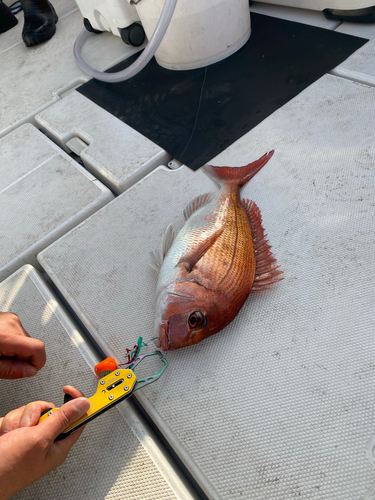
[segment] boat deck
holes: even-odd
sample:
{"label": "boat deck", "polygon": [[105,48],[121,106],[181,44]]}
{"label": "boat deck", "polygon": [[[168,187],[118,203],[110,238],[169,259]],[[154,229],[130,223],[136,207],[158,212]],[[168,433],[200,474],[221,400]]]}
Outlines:
{"label": "boat deck", "polygon": [[[269,291],[251,295],[234,321],[223,331],[194,346],[165,354],[170,366],[160,381],[137,392],[135,402],[128,400],[88,425],[63,466],[17,495],[19,499],[78,498],[159,500],[201,498],[233,500],[309,499],[330,500],[375,499],[375,406],[374,279],[375,157],[375,26],[328,21],[321,13],[254,3],[251,11],[370,39],[368,43],[213,159],[212,164],[234,166],[248,163],[275,148],[273,159],[243,190],[243,197],[253,199],[260,208],[271,245],[286,278]],[[82,17],[73,0],[53,2],[60,17],[56,35],[45,44],[27,50],[21,39],[22,22],[0,38],[0,133],[0,212],[1,216],[0,263],[0,310],[16,312],[30,334],[46,342],[48,364],[35,378],[24,381],[0,381],[0,414],[39,398],[62,404],[62,385],[70,383],[91,396],[98,382],[92,369],[103,353],[124,362],[126,351],[141,335],[147,341],[153,334],[156,275],[149,265],[149,252],[159,246],[164,229],[171,222],[177,231],[183,224],[183,210],[193,197],[217,188],[203,173],[177,164],[169,154],[74,90],[88,79],[75,64],[71,47],[82,28]],[[91,38],[83,56],[99,69],[106,69],[135,52],[111,34]]]}

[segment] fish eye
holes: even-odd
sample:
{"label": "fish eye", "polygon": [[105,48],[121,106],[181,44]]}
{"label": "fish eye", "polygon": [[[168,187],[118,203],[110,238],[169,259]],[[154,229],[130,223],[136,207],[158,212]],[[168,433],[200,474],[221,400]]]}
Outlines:
{"label": "fish eye", "polygon": [[201,312],[197,311],[190,314],[188,322],[190,327],[195,329],[203,325],[204,321],[204,316]]}

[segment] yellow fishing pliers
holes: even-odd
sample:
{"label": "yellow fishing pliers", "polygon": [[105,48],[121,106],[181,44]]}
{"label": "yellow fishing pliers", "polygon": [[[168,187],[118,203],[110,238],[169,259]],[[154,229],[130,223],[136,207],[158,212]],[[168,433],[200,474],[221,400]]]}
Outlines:
{"label": "yellow fishing pliers", "polygon": [[[123,368],[118,368],[115,360],[111,356],[95,366],[95,372],[100,378],[96,392],[94,395],[88,398],[91,404],[89,410],[79,419],[73,423],[62,433],[57,438],[57,440],[63,439],[76,430],[127,398],[135,391],[159,379],[167,366],[167,361],[159,350],[141,355]],[[157,355],[163,363],[161,370],[157,374],[138,380],[137,379],[134,370],[145,357]],[[41,416],[38,423],[40,423],[54,413],[59,408],[51,408],[44,411]],[[69,400],[72,399],[70,395],[65,395],[64,404]]]}

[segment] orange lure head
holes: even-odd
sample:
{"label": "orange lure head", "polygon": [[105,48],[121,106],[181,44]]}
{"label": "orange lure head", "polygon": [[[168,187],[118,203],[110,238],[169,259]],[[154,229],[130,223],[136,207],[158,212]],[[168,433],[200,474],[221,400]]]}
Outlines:
{"label": "orange lure head", "polygon": [[213,290],[207,290],[193,281],[187,281],[174,283],[162,291],[158,297],[157,306],[157,317],[155,327],[155,336],[159,338],[161,347],[165,350],[173,350],[188,346],[196,343],[224,328],[233,318],[228,319],[226,308],[220,307],[221,300]]}

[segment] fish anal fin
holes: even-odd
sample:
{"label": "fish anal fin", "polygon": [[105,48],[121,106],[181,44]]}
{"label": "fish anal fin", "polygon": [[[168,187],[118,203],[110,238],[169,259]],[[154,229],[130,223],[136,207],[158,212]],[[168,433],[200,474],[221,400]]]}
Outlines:
{"label": "fish anal fin", "polygon": [[188,253],[181,257],[177,265],[183,265],[188,273],[190,273],[196,264],[203,256],[216,241],[224,230],[224,225],[214,232],[191,249]]}
{"label": "fish anal fin", "polygon": [[243,199],[242,202],[248,216],[252,230],[255,256],[256,264],[255,277],[251,292],[258,292],[269,288],[273,284],[285,278],[280,277],[284,272],[280,270],[280,266],[276,265],[276,260],[271,251],[271,247],[268,242],[262,223],[262,217],[259,209],[255,202],[247,199]]}
{"label": "fish anal fin", "polygon": [[205,193],[198,196],[191,201],[184,210],[183,212],[185,220],[188,220],[193,213],[201,207],[208,203],[212,200],[213,194],[214,193]]}
{"label": "fish anal fin", "polygon": [[150,263],[151,267],[155,269],[156,271],[160,271],[162,265],[165,257],[169,249],[172,245],[174,240],[174,232],[173,227],[170,223],[163,234],[161,245],[160,248],[150,252]]}

